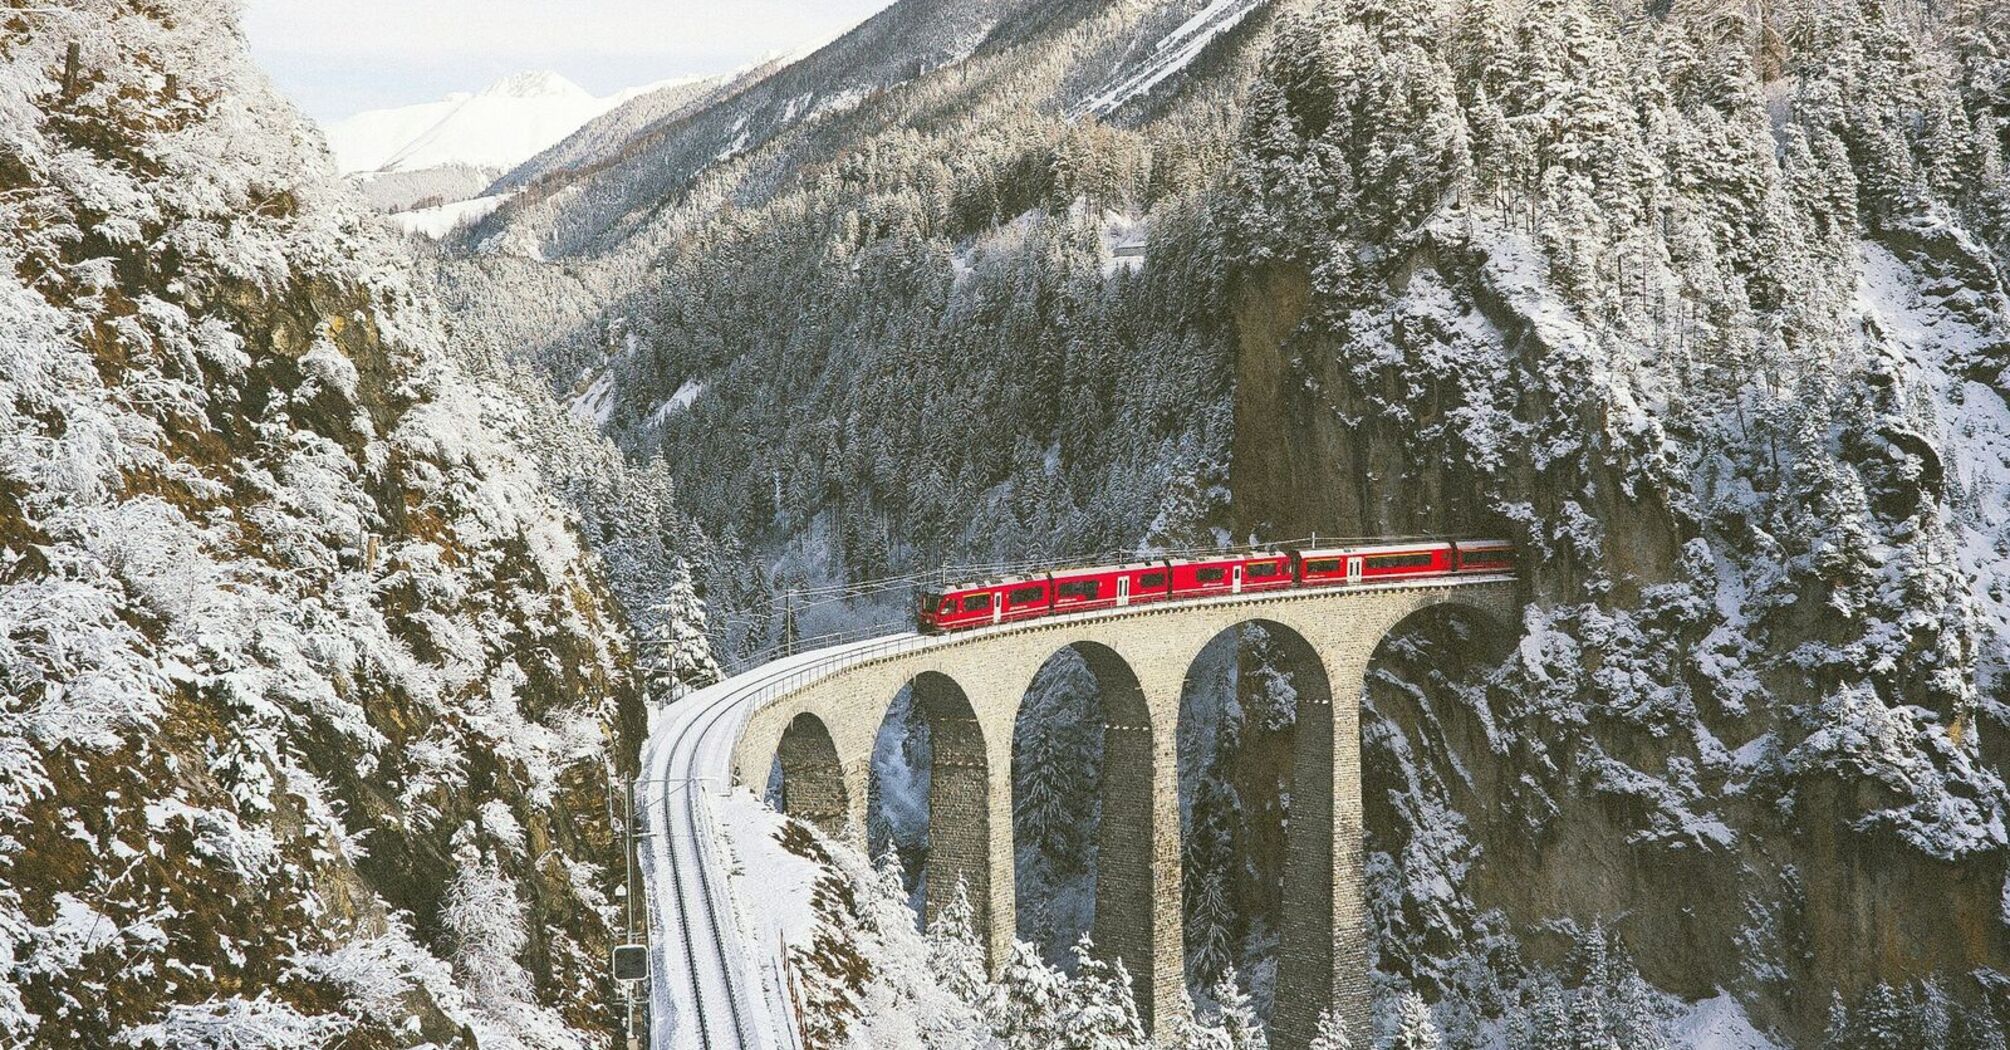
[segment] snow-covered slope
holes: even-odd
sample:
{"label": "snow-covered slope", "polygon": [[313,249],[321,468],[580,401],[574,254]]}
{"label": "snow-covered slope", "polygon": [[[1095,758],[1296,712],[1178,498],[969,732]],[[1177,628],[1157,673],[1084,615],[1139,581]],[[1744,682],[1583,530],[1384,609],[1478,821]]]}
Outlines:
{"label": "snow-covered slope", "polygon": [[1119,67],[1104,89],[1077,104],[1073,112],[1079,115],[1108,115],[1131,100],[1148,93],[1186,69],[1218,36],[1235,28],[1246,16],[1270,0],[1212,0],[1207,6],[1160,39],[1148,50]]}
{"label": "snow-covered slope", "polygon": [[[234,0],[70,0],[54,18],[0,18],[0,1045],[44,1047],[607,1047],[615,1020],[601,1005],[617,852],[605,787],[622,766],[619,724],[641,719],[616,608],[521,439],[539,424],[534,409],[461,372],[400,248],[337,181],[310,127],[249,62]],[[67,89],[56,79],[72,47],[82,74]]]}
{"label": "snow-covered slope", "polygon": [[680,118],[721,97],[735,86],[765,75],[771,68],[765,65],[722,76],[685,78],[623,93],[623,100],[508,173],[497,185],[498,190],[515,189],[547,174],[604,162],[630,140],[651,127]]}

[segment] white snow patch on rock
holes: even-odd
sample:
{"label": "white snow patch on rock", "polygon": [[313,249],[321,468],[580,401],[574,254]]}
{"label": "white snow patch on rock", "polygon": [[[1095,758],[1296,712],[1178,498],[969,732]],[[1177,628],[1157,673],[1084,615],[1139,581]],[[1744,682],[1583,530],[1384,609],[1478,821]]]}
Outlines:
{"label": "white snow patch on rock", "polygon": [[1673,1027],[1676,1044],[1694,1050],[1778,1050],[1778,1045],[1755,1027],[1747,1017],[1742,1006],[1729,993],[1721,993],[1715,997],[1692,1004],[1684,1015],[1677,1019]]}
{"label": "white snow patch on rock", "polygon": [[493,213],[510,198],[511,194],[495,194],[430,207],[394,213],[388,219],[405,234],[439,240],[456,230],[473,224]]}

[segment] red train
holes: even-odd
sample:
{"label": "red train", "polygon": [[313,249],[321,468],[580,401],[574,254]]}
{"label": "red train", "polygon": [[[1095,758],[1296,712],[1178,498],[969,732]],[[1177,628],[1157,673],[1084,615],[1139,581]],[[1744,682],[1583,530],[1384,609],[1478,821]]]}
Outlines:
{"label": "red train", "polygon": [[1395,578],[1512,572],[1516,553],[1509,541],[1464,540],[1272,551],[1191,558],[1175,558],[1099,567],[1069,569],[976,582],[920,594],[916,628],[922,633],[933,634],[1054,615],[1166,601],[1297,588],[1356,585]]}

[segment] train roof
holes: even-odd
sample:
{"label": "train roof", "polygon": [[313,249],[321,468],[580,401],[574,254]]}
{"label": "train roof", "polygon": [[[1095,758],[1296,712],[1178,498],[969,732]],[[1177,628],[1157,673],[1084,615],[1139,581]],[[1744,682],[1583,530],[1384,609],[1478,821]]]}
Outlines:
{"label": "train roof", "polygon": [[1005,574],[961,581],[938,587],[923,587],[923,593],[938,594],[977,589],[992,589],[1026,583],[1045,581],[1051,577],[1069,577],[1143,570],[1164,565],[1159,559],[1111,565],[1059,568],[1023,574]]}
{"label": "train roof", "polygon": [[1050,574],[1057,577],[1066,576],[1090,575],[1137,571],[1163,567],[1165,562],[1161,559],[1128,562],[1120,564],[1069,568],[1052,570]]}
{"label": "train roof", "polygon": [[1215,564],[1288,557],[1291,552],[1287,550],[1272,550],[1270,551],[1248,551],[1239,553],[1175,558],[1168,559],[1169,563],[1175,565]]}
{"label": "train roof", "polygon": [[1450,542],[1439,541],[1435,542],[1417,542],[1322,548],[1303,549],[1296,552],[1304,558],[1341,557],[1359,555],[1412,552],[1428,550],[1450,550]]}

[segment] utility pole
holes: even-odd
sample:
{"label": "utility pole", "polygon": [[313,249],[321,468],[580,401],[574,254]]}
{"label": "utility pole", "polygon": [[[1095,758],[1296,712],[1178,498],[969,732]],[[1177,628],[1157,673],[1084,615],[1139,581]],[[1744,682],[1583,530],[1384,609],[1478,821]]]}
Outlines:
{"label": "utility pole", "polygon": [[794,655],[796,646],[799,640],[799,634],[793,600],[793,591],[785,592],[781,644],[781,655],[785,657]]}

